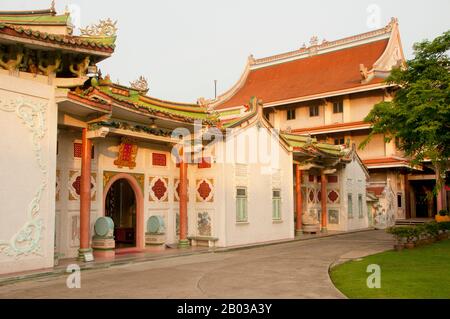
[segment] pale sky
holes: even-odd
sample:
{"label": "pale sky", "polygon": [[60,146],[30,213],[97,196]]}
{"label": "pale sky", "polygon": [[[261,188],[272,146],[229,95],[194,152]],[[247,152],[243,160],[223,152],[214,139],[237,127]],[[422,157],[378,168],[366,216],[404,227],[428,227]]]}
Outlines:
{"label": "pale sky", "polygon": [[[73,9],[79,8],[81,27],[105,18],[117,19],[119,28],[116,50],[112,57],[101,63],[100,67],[104,75],[109,73],[114,81],[119,80],[124,86],[141,75],[149,79],[149,95],[163,99],[186,102],[195,102],[198,97],[214,97],[214,80],[218,80],[218,94],[230,88],[242,74],[247,58],[251,53],[257,58],[297,49],[314,35],[329,41],[369,31],[376,25],[376,19],[368,19],[379,10],[380,26],[386,25],[393,16],[398,18],[404,50],[407,57],[411,57],[413,43],[427,38],[431,39],[450,29],[450,0],[411,1],[403,0],[394,1],[390,0],[316,0],[310,1],[288,0],[174,0],[56,0],[57,11],[61,14],[69,3]],[[0,0],[0,10],[21,10],[49,8],[51,0]]]}

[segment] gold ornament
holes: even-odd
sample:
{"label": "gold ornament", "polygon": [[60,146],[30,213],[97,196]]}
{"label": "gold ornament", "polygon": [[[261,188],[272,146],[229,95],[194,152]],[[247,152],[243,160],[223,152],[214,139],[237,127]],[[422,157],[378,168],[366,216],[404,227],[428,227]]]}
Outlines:
{"label": "gold ornament", "polygon": [[137,80],[130,82],[130,84],[131,88],[132,88],[139,91],[143,91],[147,92],[149,88],[148,87],[148,83],[147,79],[143,76],[140,76]]}
{"label": "gold ornament", "polygon": [[100,20],[98,24],[93,24],[83,29],[81,27],[80,30],[82,36],[97,37],[115,37],[118,29],[116,25],[118,21],[113,21],[109,18],[105,20]]}

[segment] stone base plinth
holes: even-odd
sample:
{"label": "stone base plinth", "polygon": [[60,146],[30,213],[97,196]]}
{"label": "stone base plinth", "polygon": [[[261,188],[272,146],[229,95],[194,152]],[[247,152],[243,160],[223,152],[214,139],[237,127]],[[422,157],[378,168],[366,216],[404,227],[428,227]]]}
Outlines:
{"label": "stone base plinth", "polygon": [[115,256],[115,240],[112,238],[102,238],[94,237],[92,243],[92,247],[94,252],[94,256],[96,257],[105,258],[114,258]]}
{"label": "stone base plinth", "polygon": [[303,233],[316,233],[320,232],[320,224],[303,224]]}
{"label": "stone base plinth", "polygon": [[115,258],[115,250],[95,250],[94,248],[94,257],[97,258],[106,258],[111,259]]}
{"label": "stone base plinth", "polygon": [[166,238],[165,234],[154,234],[146,233],[145,240],[146,246],[165,246],[165,242]]}

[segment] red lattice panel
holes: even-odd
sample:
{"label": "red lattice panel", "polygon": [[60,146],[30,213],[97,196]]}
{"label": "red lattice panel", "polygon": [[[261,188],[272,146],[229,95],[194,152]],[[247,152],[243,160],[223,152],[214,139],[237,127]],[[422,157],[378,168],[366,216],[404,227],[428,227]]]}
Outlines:
{"label": "red lattice panel", "polygon": [[167,165],[166,154],[156,153],[152,153],[152,165],[157,166],[165,166]]}
{"label": "red lattice panel", "polygon": [[76,158],[81,158],[82,156],[82,143],[74,143],[73,146],[73,156]]}
{"label": "red lattice panel", "polygon": [[338,176],[334,175],[328,175],[327,177],[328,183],[338,183]]}

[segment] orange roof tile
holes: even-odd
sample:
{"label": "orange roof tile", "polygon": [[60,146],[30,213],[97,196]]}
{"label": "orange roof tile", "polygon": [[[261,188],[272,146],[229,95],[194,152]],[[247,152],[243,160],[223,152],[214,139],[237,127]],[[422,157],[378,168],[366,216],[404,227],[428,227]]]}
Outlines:
{"label": "orange roof tile", "polygon": [[234,106],[242,105],[248,101],[252,96],[256,96],[266,103],[275,102],[329,92],[355,88],[383,82],[383,78],[375,78],[368,83],[362,84],[359,65],[372,66],[378,60],[385,50],[389,39],[384,39],[325,53],[259,68],[251,69],[241,88],[229,99],[218,105],[216,109],[222,109]]}

